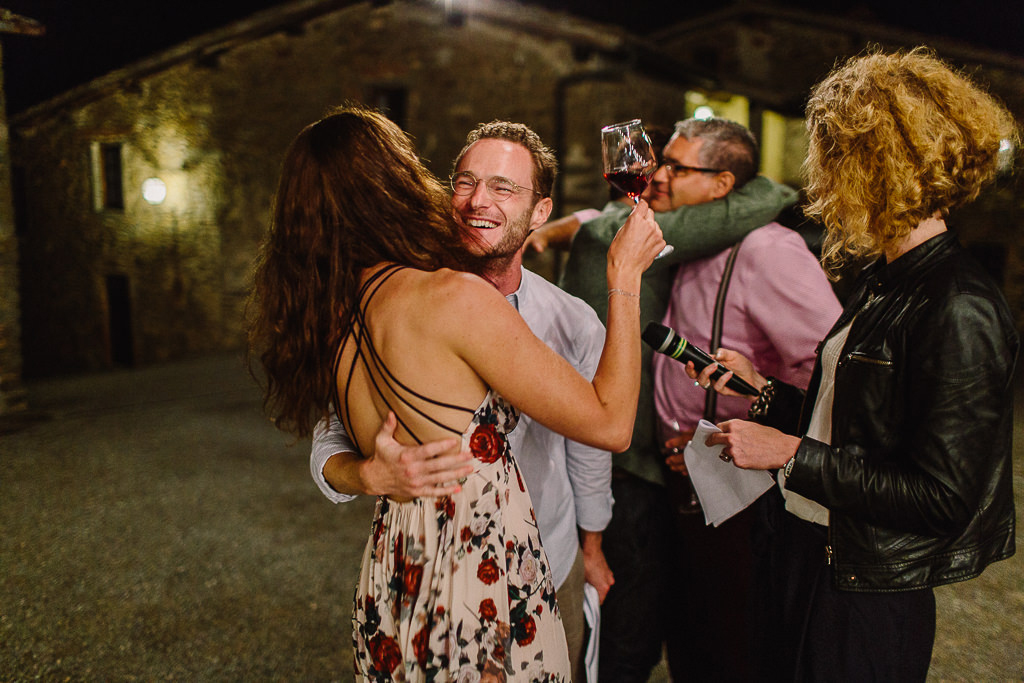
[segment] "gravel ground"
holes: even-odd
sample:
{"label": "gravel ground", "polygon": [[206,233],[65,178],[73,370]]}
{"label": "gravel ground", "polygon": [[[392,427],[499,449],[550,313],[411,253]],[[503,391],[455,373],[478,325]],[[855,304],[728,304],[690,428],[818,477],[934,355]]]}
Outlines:
{"label": "gravel ground", "polygon": [[[308,477],[308,441],[294,443],[260,416],[259,392],[236,355],[220,355],[151,368],[28,383],[31,414],[0,420],[0,681],[254,680],[351,681],[350,599],[372,512],[372,499],[334,507],[321,498]],[[980,579],[938,589],[939,632],[929,681],[1023,681],[1024,672],[1024,543],[1019,556],[991,567]],[[1017,433],[1016,478],[1019,520],[1024,488],[1024,434]],[[668,680],[663,665],[650,680]]]}

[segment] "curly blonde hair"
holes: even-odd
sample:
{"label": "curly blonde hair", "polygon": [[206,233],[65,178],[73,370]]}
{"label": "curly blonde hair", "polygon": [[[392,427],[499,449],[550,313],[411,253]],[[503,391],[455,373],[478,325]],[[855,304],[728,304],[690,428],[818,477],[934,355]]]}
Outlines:
{"label": "curly blonde hair", "polygon": [[984,185],[996,176],[1000,145],[1003,140],[1017,141],[1017,128],[1009,112],[991,96],[941,61],[925,47],[891,54],[871,53],[850,59],[813,88],[806,110],[806,123],[810,138],[808,155],[803,167],[809,201],[806,214],[821,221],[828,228],[821,259],[827,271],[834,276],[850,258],[877,257],[899,243],[923,220],[938,212],[942,215],[975,199]]}

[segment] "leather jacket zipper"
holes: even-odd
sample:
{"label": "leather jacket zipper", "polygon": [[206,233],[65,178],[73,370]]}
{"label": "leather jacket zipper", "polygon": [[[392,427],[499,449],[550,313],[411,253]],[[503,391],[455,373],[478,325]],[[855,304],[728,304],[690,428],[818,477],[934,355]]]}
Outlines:
{"label": "leather jacket zipper", "polygon": [[842,361],[852,361],[886,367],[892,366],[894,361],[875,358],[871,357],[859,352],[850,352]]}
{"label": "leather jacket zipper", "polygon": [[826,555],[826,565],[830,567],[833,563],[833,551],[831,537],[831,530],[832,532],[831,522],[827,527],[827,537],[825,549]]}

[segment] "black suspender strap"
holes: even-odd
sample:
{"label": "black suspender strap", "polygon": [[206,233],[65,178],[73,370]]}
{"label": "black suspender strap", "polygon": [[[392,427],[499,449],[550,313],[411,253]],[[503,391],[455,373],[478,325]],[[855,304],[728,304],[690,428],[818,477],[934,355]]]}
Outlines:
{"label": "black suspender strap", "polygon": [[[711,338],[707,351],[712,355],[716,353],[721,341],[724,312],[724,306],[730,281],[739,249],[742,243],[742,239],[733,246],[726,263],[716,298]],[[714,422],[717,400],[717,392],[711,389],[706,392],[704,414],[704,419]]]}

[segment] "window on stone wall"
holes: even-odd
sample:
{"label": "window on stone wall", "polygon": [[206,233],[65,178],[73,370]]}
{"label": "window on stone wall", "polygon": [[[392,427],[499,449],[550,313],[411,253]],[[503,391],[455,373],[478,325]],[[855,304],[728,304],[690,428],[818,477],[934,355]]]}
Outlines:
{"label": "window on stone wall", "polygon": [[368,104],[383,113],[401,128],[406,129],[408,91],[406,87],[390,85],[385,86],[373,86],[370,91]]}
{"label": "window on stone wall", "polygon": [[111,209],[116,210],[124,210],[122,143],[118,142],[97,142],[92,145],[92,162],[94,205],[95,210]]}

